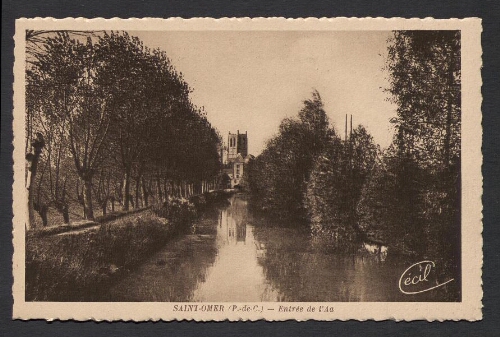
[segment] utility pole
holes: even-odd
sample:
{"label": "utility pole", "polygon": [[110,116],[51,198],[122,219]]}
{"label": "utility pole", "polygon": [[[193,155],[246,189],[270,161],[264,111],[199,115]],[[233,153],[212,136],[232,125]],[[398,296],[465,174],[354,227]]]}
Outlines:
{"label": "utility pole", "polygon": [[350,168],[352,171],[352,115],[351,113],[350,120],[350,126],[349,143],[349,158]]}
{"label": "utility pole", "polygon": [[354,178],[353,173],[353,158],[352,129],[352,115],[351,113],[350,120],[350,124],[349,147],[349,187],[350,185],[349,192],[349,221],[350,225],[354,225],[353,220],[354,222],[355,209],[354,211],[355,206],[354,203],[353,182]]}
{"label": "utility pole", "polygon": [[345,139],[344,139],[347,145],[347,115],[346,113],[345,124]]}
{"label": "utility pole", "polygon": [[352,136],[352,115],[351,113],[350,120],[350,139]]}

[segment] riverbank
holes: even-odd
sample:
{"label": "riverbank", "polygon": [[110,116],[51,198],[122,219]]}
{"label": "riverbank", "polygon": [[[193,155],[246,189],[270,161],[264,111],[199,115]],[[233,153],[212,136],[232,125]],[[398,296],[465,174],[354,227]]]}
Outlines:
{"label": "riverbank", "polygon": [[188,234],[178,236],[142,263],[133,271],[113,284],[96,300],[102,302],[325,302],[364,301],[368,302],[445,301],[457,301],[457,291],[452,283],[431,291],[409,296],[399,290],[398,281],[407,268],[417,261],[386,257],[383,252],[377,253],[360,244],[356,251],[346,252],[330,249],[326,246],[318,243],[304,227],[285,226],[271,218],[259,216],[255,217],[244,194],[236,194],[230,198],[228,204],[210,208],[195,222]]}
{"label": "riverbank", "polygon": [[145,207],[143,208],[136,209],[129,211],[117,211],[104,215],[95,218],[95,220],[83,220],[75,221],[65,224],[54,225],[46,227],[42,227],[33,229],[29,232],[29,235],[38,236],[43,236],[56,235],[69,232],[76,231],[84,230],[104,224],[118,219],[124,217],[143,212],[152,207]]}
{"label": "riverbank", "polygon": [[188,232],[194,219],[202,213],[206,207],[225,200],[229,194],[224,192],[216,192],[197,197],[201,200],[172,199],[166,204],[157,206],[143,212],[129,215],[109,221],[99,226],[80,231],[41,236],[29,231],[26,236],[26,273],[25,277],[26,291],[26,301],[88,301],[98,297],[112,284],[126,275],[154,253],[180,234]]}

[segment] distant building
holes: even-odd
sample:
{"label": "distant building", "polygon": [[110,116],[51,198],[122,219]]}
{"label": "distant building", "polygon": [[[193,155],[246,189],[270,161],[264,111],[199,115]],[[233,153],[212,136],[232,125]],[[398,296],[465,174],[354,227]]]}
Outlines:
{"label": "distant building", "polygon": [[231,214],[230,209],[225,209],[220,212],[218,224],[220,229],[216,232],[219,239],[224,241],[228,243],[236,244],[241,243],[246,244],[246,228],[247,222],[242,218],[234,214]]}
{"label": "distant building", "polygon": [[248,137],[247,132],[240,134],[239,129],[235,135],[229,132],[226,150],[226,156],[223,156],[224,166],[223,172],[229,177],[229,182],[227,187],[234,188],[239,186],[244,173],[245,167],[248,163],[250,159],[254,158],[253,156],[248,154]]}
{"label": "distant building", "polygon": [[239,153],[244,159],[248,154],[248,141],[247,132],[244,134],[239,134],[239,129],[235,135],[229,132],[228,139],[228,147],[227,145],[228,150],[227,157],[228,161],[231,160],[236,159]]}

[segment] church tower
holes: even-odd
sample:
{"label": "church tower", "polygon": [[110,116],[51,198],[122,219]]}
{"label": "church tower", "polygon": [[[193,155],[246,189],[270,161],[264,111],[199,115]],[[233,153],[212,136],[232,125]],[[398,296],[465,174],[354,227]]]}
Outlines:
{"label": "church tower", "polygon": [[247,132],[240,134],[239,129],[236,134],[229,132],[228,136],[227,147],[225,147],[225,153],[227,156],[224,163],[223,173],[228,176],[227,188],[239,188],[241,180],[243,179],[247,163],[254,157],[248,154],[248,136]]}
{"label": "church tower", "polygon": [[240,134],[238,129],[236,134],[229,133],[228,138],[228,158],[226,159],[230,160],[235,159],[240,153],[244,159],[248,154],[248,141],[247,132],[244,134]]}

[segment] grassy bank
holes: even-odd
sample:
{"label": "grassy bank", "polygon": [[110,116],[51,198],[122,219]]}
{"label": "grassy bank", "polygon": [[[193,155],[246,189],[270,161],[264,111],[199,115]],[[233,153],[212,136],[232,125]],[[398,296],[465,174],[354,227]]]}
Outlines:
{"label": "grassy bank", "polygon": [[224,192],[203,196],[198,200],[189,201],[178,199],[172,199],[168,202],[141,213],[123,217],[102,224],[99,228],[77,233],[66,233],[58,235],[39,236],[34,233],[28,233],[26,237],[26,293],[25,297],[27,301],[90,301],[101,296],[112,282],[123,276],[165,245],[171,239],[177,235],[188,231],[193,220],[207,207],[226,198]]}

